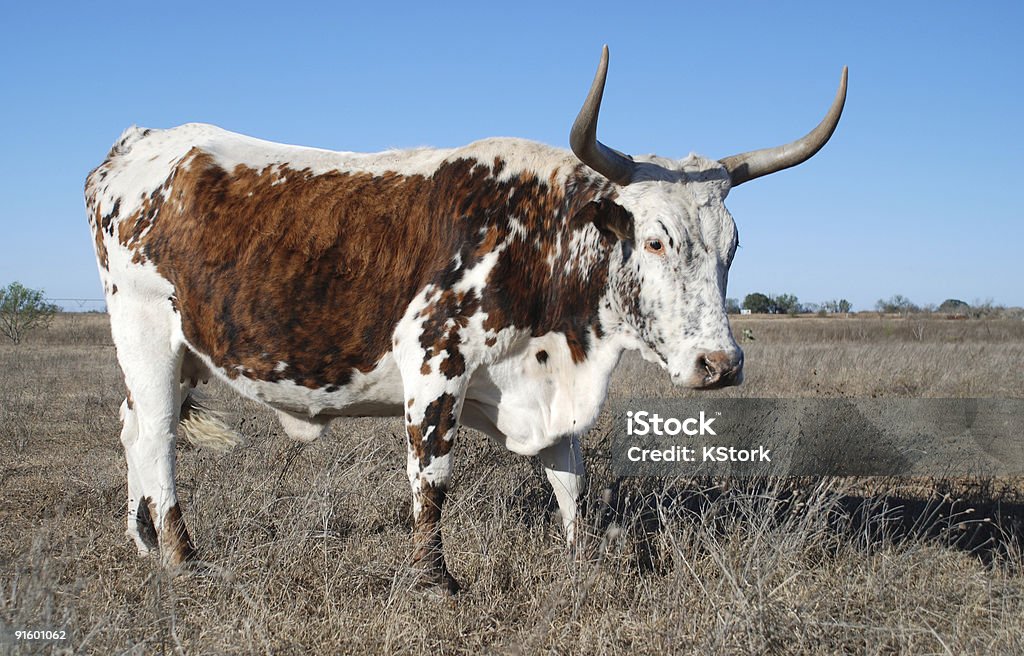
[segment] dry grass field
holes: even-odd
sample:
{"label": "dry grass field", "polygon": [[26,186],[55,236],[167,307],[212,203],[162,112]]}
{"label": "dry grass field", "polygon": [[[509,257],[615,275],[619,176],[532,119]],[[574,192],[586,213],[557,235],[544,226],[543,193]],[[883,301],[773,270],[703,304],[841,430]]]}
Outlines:
{"label": "dry grass field", "polygon": [[[227,455],[179,448],[179,494],[203,562],[189,573],[171,572],[138,558],[124,535],[125,473],[116,415],[124,391],[104,315],[63,315],[48,332],[33,335],[19,347],[0,344],[0,653],[181,654],[470,654],[849,653],[978,654],[1024,652],[1024,517],[1016,481],[807,480],[746,482],[614,479],[610,472],[606,419],[583,440],[592,476],[583,544],[572,556],[563,547],[548,485],[537,463],[502,451],[478,434],[463,429],[456,444],[456,471],[444,526],[450,566],[468,590],[453,600],[411,592],[404,566],[410,550],[409,505],[401,420],[338,420],[323,440],[305,447],[288,441],[269,412],[212,384],[209,393],[247,440]],[[827,396],[1024,397],[1024,321],[964,321],[862,318],[739,318],[734,326],[748,357],[744,386],[705,394],[759,397]],[[629,356],[614,374],[612,396],[679,396],[697,393],[672,388],[663,372]],[[14,630],[64,629],[65,641],[15,641]]]}

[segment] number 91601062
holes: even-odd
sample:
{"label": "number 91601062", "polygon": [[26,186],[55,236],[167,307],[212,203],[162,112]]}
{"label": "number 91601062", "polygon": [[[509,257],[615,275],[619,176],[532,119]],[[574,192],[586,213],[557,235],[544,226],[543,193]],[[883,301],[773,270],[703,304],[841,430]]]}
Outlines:
{"label": "number 91601062", "polygon": [[66,630],[17,630],[14,632],[16,640],[65,640],[67,637]]}

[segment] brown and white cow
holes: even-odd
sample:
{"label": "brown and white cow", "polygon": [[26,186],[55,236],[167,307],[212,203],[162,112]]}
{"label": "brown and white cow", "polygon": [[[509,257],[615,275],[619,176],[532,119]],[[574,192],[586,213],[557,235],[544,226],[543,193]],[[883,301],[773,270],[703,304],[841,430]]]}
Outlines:
{"label": "brown and white cow", "polygon": [[723,202],[732,186],[805,161],[827,142],[838,122],[846,96],[846,70],[828,115],[816,129],[798,142],[715,161],[692,155],[682,160],[625,156],[596,141],[596,124],[608,66],[606,47],[595,80],[571,133],[572,152],[520,139],[488,139],[455,149],[422,149],[365,154],[272,144],[198,123],[167,130],[129,129],[87,179],[86,200],[117,351],[129,393],[121,409],[128,471],[128,532],[143,555],[158,550],[168,564],[186,560],[193,552],[175,492],[175,438],[184,410],[198,421],[188,393],[197,380],[215,375],[243,394],[275,408],[288,435],[314,440],[333,417],[361,415],[404,415],[415,517],[413,563],[425,583],[453,593],[458,587],[445,565],[439,521],[452,468],[450,451],[458,423],[481,430],[514,452],[540,456],[556,495],[570,543],[584,474],[578,437],[593,424],[605,398],[609,376],[624,350],[635,349],[667,369],[673,382],[702,389],[741,382],[743,354],[731,335],[723,300],[738,233]]}

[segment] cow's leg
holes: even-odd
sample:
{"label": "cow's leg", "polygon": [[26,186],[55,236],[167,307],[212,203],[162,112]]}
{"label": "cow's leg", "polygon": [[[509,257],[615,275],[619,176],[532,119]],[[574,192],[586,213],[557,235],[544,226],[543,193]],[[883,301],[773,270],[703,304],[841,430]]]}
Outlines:
{"label": "cow's leg", "polygon": [[164,563],[174,565],[182,563],[194,554],[176,496],[175,485],[175,442],[180,409],[179,374],[185,347],[173,338],[169,325],[163,323],[156,312],[127,317],[122,310],[112,321],[115,344],[129,394],[122,408],[123,426],[121,436],[128,467],[128,531],[142,555],[151,553],[158,547]]}
{"label": "cow's leg", "polygon": [[562,438],[557,444],[541,451],[538,455],[545,468],[545,472],[554,492],[559,508],[567,542],[570,547],[574,546],[578,532],[579,512],[578,502],[585,485],[585,465],[582,457],[578,435],[572,434]]}
{"label": "cow's leg", "polygon": [[463,400],[463,390],[458,383],[442,385],[431,385],[429,381],[420,381],[426,384],[409,386],[406,393],[407,471],[412,490],[414,515],[412,564],[421,585],[438,589],[447,594],[457,593],[460,587],[448,570],[443,551],[440,521],[452,470],[451,450],[457,429],[457,423]]}
{"label": "cow's leg", "polygon": [[[571,549],[575,544],[579,523],[579,510],[578,503],[586,482],[585,464],[580,450],[579,435],[571,434],[561,438],[552,446],[539,452],[538,456],[545,468],[545,472],[555,494],[563,524],[567,544]],[[467,400],[463,408],[462,419],[463,424],[482,432],[503,448],[507,448],[507,438],[498,428],[489,415],[478,402]]]}
{"label": "cow's leg", "polygon": [[131,394],[122,402],[120,413],[122,428],[120,438],[126,452],[128,485],[127,506],[127,535],[134,541],[140,556],[146,556],[156,552],[158,545],[157,537],[147,509],[141,502],[143,495],[138,468],[129,456],[131,447],[137,442],[139,432],[138,421]]}

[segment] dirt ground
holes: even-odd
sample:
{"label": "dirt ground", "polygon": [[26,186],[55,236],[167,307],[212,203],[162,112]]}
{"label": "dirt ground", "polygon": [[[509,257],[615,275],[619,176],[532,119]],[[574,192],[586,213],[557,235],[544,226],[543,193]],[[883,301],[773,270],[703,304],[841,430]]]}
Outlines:
{"label": "dirt ground", "polygon": [[[562,544],[553,497],[537,462],[504,452],[474,431],[461,430],[456,446],[456,474],[443,525],[450,566],[468,590],[451,601],[413,592],[405,568],[410,549],[409,502],[400,419],[337,420],[322,440],[306,446],[290,442],[269,412],[215,384],[208,393],[246,440],[227,455],[180,447],[177,477],[182,505],[203,562],[191,572],[171,572],[140,558],[124,535],[125,471],[116,416],[124,391],[104,315],[73,314],[18,346],[0,344],[0,652],[129,654],[478,653],[522,654],[791,653],[1024,653],[1024,515],[1018,478],[818,478],[743,481],[616,478],[611,474],[607,416],[583,440],[591,477],[581,549],[569,555]],[[747,355],[744,386],[703,394],[673,387],[661,370],[629,355],[612,378],[611,398],[716,395],[721,398],[1024,398],[1024,322],[1007,320],[947,321],[942,319],[737,317],[733,328]],[[65,640],[18,640],[18,630],[64,631]]]}

